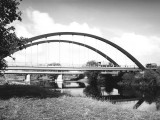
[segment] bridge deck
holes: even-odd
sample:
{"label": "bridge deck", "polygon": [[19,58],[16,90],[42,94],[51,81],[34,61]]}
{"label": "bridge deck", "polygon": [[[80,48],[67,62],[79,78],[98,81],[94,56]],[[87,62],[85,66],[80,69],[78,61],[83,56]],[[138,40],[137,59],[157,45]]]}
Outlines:
{"label": "bridge deck", "polygon": [[[84,74],[84,72],[78,71],[73,72],[75,71],[73,71],[69,72],[71,71],[65,72],[66,71],[57,72],[59,71],[55,72],[51,71],[53,72],[49,71],[51,72],[47,71],[40,71],[42,72],[34,71],[4,71],[4,74]],[[116,75],[119,73],[115,71],[111,71],[113,72],[101,72],[101,74],[111,74]]]}
{"label": "bridge deck", "polygon": [[25,66],[9,66],[9,67],[5,69],[7,70],[45,70],[60,71],[90,71],[94,70],[101,71],[140,71],[142,70],[138,68],[128,67],[31,67],[27,66],[29,67]]}

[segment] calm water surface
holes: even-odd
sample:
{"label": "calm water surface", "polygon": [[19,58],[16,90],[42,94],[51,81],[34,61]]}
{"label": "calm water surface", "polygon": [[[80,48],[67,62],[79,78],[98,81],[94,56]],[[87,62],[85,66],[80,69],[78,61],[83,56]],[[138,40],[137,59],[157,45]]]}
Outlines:
{"label": "calm water surface", "polygon": [[[114,90],[110,93],[108,93],[106,92],[104,87],[102,88],[101,89],[102,94],[106,99],[107,101],[111,101],[110,102],[123,108],[129,108],[133,109],[134,106],[142,100],[143,101],[139,104],[138,105],[137,109],[143,111],[159,111],[160,109],[160,89],[156,89],[156,93],[154,90],[146,91],[148,93],[146,93],[143,91],[137,91],[133,89],[129,89],[129,88],[119,90],[117,89],[112,89]],[[83,91],[86,88],[73,88],[73,85],[72,88],[65,88],[61,89],[62,94],[63,93],[66,93],[73,96],[79,96],[84,97],[85,95]],[[77,85],[74,86],[77,87]]]}

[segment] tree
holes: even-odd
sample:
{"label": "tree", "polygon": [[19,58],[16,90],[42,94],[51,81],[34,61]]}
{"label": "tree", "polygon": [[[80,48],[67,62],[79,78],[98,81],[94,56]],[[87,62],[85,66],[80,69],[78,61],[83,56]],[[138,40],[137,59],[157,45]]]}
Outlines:
{"label": "tree", "polygon": [[46,66],[62,66],[60,65],[62,64],[58,63],[53,62],[55,63],[50,63]]}
{"label": "tree", "polygon": [[95,98],[99,98],[101,96],[101,92],[98,87],[94,87],[94,86],[89,85],[83,90],[85,91],[83,91],[86,96]]}
{"label": "tree", "polygon": [[[103,87],[105,87],[105,90],[107,93],[111,93],[113,91],[113,88],[115,88],[115,85],[116,85],[116,81],[114,80],[114,77],[111,74],[104,74],[104,75],[101,75],[101,77],[103,78],[98,80],[98,83],[100,83],[103,84]],[[101,81],[102,79],[103,81]],[[104,80],[103,80],[104,79]],[[103,82],[103,83],[102,82]]]}
{"label": "tree", "polygon": [[160,76],[160,66],[158,66],[156,70],[156,71]]}
{"label": "tree", "polygon": [[[87,76],[89,83],[88,81],[89,85],[90,86],[88,86],[84,89],[84,93],[88,96],[89,95],[93,97],[101,96],[100,95],[101,93],[99,89],[97,81],[98,81],[98,78],[100,71],[88,71],[86,72],[85,73],[86,77]],[[97,62],[93,60],[92,61],[88,61],[86,64],[86,66],[88,66],[93,67],[98,66]]]}
{"label": "tree", "polygon": [[[89,80],[89,84],[93,86],[97,86],[97,80],[99,79],[97,79],[100,72],[98,71],[89,71],[85,72],[85,74]],[[90,62],[89,60],[86,64],[86,66],[94,67],[99,65],[98,64],[96,61],[92,60]]]}
{"label": "tree", "polygon": [[98,65],[98,63],[94,60],[90,60],[92,61],[88,61],[86,64],[86,66],[93,67],[97,67]]}
{"label": "tree", "polygon": [[135,75],[136,74],[132,73],[128,72],[130,73],[125,73],[122,77],[122,82],[126,84],[131,84],[135,79]]}
{"label": "tree", "polygon": [[160,66],[158,66],[156,71],[158,75],[157,84],[158,85],[160,86]]}
{"label": "tree", "polygon": [[148,84],[146,85],[157,85],[157,84],[159,81],[160,77],[157,72],[154,71],[150,69],[148,71],[147,69],[144,73],[144,82]]}
{"label": "tree", "polygon": [[85,74],[87,77],[89,81],[89,84],[93,86],[97,86],[98,85],[97,81],[99,80],[97,79],[100,72],[98,71],[88,71],[86,72],[85,73]]}
{"label": "tree", "polygon": [[[57,79],[58,75],[59,74],[51,74],[47,76],[51,79],[53,80],[51,81],[55,81]],[[51,66],[49,67],[54,66],[61,66],[61,64],[60,63],[56,63],[54,62],[49,64],[46,66]]]}
{"label": "tree", "polygon": [[19,11],[18,4],[19,6],[21,0],[0,0],[0,69],[3,70],[7,65],[5,60],[4,59],[5,57],[10,56],[11,52],[17,47],[21,48],[22,44],[22,39],[19,39],[16,35],[14,31],[15,31],[15,27],[10,24],[17,20],[21,21],[21,11]]}

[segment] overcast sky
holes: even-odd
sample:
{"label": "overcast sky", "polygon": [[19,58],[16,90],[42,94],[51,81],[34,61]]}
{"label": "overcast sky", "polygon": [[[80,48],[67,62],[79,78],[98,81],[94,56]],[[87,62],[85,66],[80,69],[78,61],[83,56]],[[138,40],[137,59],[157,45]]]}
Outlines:
{"label": "overcast sky", "polygon": [[[20,9],[23,13],[22,18],[22,22],[15,22],[17,36],[31,37],[43,34],[55,32],[68,31],[73,31],[84,32],[94,34],[100,36],[113,42],[117,44],[122,47],[130,53],[136,58],[143,64],[150,63],[155,63],[160,64],[160,10],[160,0],[23,0],[20,5]],[[114,50],[110,50],[110,47],[102,45],[104,47],[99,47],[99,50],[101,50],[108,54],[120,64],[125,64],[123,59],[118,58],[121,54],[114,53],[113,54]],[[94,43],[95,44],[101,45],[103,43]],[[107,51],[102,49],[107,48]],[[89,41],[88,44],[92,44]],[[42,46],[42,51],[44,51],[43,48]],[[81,48],[78,49],[82,51]],[[92,58],[92,54],[90,57]]]}

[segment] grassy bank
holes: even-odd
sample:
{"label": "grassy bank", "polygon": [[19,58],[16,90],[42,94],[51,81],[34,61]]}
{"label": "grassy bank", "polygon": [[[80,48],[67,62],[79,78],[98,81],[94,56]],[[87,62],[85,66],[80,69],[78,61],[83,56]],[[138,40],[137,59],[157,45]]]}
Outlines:
{"label": "grassy bank", "polygon": [[53,98],[40,99],[34,98],[27,99],[25,98],[12,98],[8,100],[0,100],[0,119],[7,120],[59,120],[160,120],[160,113],[156,112],[152,113],[153,112],[148,112],[129,109],[125,109],[107,102],[99,101],[89,98],[71,97],[67,97],[63,96],[65,97]]}
{"label": "grassy bank", "polygon": [[85,97],[67,97],[66,95],[59,93],[61,92],[45,89],[40,87],[23,85],[2,85],[4,86],[0,86],[0,120],[93,120],[146,120],[160,120],[160,113],[156,112],[149,112],[141,111],[130,109],[125,109],[119,106],[111,104],[111,103],[105,101],[101,101],[95,100],[91,98]]}

